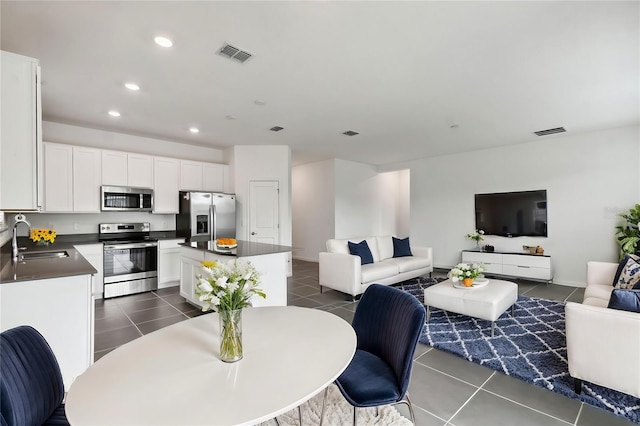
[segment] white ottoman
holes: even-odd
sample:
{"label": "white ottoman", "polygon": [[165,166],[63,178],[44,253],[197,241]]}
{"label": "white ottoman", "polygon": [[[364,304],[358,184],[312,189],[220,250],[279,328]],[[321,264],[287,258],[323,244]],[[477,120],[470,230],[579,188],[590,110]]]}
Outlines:
{"label": "white ottoman", "polygon": [[429,287],[424,290],[424,302],[427,309],[427,323],[430,317],[430,307],[434,307],[448,311],[487,320],[492,322],[491,331],[492,338],[494,333],[495,320],[511,306],[513,316],[513,307],[518,297],[518,287],[516,283],[501,280],[491,279],[484,287],[455,288],[451,279]]}

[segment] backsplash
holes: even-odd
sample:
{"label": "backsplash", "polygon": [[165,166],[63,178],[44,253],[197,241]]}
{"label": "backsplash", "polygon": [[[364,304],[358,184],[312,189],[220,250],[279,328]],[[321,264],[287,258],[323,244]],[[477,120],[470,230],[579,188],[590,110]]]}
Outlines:
{"label": "backsplash", "polygon": [[[32,228],[54,228],[59,235],[72,234],[80,234],[97,233],[99,223],[108,223],[150,222],[151,231],[175,230],[175,215],[171,214],[160,215],[141,212],[106,212],[102,213],[91,214],[55,213],[29,213],[25,214]],[[7,213],[5,217],[9,226],[13,227],[15,214]],[[18,236],[27,236],[27,227],[21,225],[18,229]],[[4,235],[0,235],[0,239],[4,239]]]}

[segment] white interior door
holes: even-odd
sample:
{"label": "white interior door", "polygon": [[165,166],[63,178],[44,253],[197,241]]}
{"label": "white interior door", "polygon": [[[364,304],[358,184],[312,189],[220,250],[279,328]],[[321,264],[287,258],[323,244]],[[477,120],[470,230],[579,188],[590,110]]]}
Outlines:
{"label": "white interior door", "polygon": [[279,188],[278,181],[251,181],[249,191],[249,240],[253,242],[258,242],[279,245]]}

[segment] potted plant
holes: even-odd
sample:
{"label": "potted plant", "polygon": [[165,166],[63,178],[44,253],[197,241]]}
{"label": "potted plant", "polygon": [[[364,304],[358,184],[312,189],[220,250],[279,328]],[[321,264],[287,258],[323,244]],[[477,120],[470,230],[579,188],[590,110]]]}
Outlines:
{"label": "potted plant", "polygon": [[616,238],[620,251],[620,260],[627,254],[632,254],[640,252],[640,231],[638,226],[640,222],[640,204],[636,204],[633,208],[630,209],[628,213],[622,213],[618,215],[625,220],[625,223],[616,227]]}
{"label": "potted plant", "polygon": [[454,283],[461,281],[465,287],[469,287],[473,285],[474,280],[480,276],[485,270],[484,264],[480,263],[458,263],[453,269],[449,271],[448,276]]}

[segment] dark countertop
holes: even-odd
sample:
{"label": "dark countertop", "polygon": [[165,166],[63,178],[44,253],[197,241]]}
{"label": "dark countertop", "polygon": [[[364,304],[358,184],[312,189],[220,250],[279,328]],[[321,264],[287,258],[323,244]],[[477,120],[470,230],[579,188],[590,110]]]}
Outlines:
{"label": "dark countertop", "polygon": [[264,255],[279,253],[291,252],[293,247],[245,241],[241,240],[237,240],[237,247],[232,249],[221,249],[217,248],[215,242],[209,241],[186,242],[179,244],[182,246],[221,255],[240,257],[244,257]]}
{"label": "dark countertop", "polygon": [[[10,240],[0,248],[0,283],[53,278],[78,275],[93,274],[97,272],[83,256],[74,249],[74,245],[93,244],[101,244],[96,233],[90,234],[75,234],[57,235],[54,243],[47,246],[37,245],[27,237],[18,237],[18,246],[26,250],[20,250],[20,253],[55,251],[65,250],[70,255],[66,258],[52,259],[33,259],[13,264],[11,258],[11,244]],[[154,231],[149,234],[158,240],[179,239],[184,238],[176,236],[176,231]]]}
{"label": "dark countertop", "polygon": [[68,257],[63,258],[35,259],[13,263],[11,257],[11,251],[7,252],[3,250],[0,254],[0,284],[12,283],[22,281],[56,278],[70,276],[94,274],[97,272],[85,258],[76,250],[71,247],[67,247],[57,246],[57,241],[56,244],[44,247],[38,246],[38,250],[28,250],[23,252],[46,251],[55,251],[64,250],[68,253]]}

